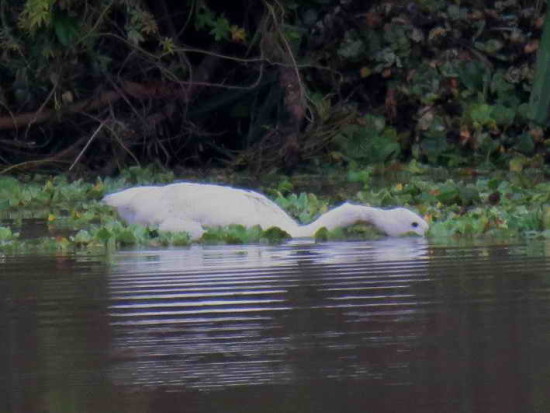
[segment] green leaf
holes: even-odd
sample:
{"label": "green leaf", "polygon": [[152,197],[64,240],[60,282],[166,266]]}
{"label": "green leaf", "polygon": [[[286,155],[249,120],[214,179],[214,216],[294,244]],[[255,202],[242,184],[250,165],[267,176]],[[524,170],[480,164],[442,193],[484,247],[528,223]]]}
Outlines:
{"label": "green leaf", "polygon": [[188,233],[182,232],[178,232],[180,233],[174,233],[171,240],[171,244],[175,246],[186,246],[191,244],[191,239]]}
{"label": "green leaf", "polygon": [[216,19],[215,23],[210,32],[214,37],[217,42],[223,39],[228,39],[231,30],[229,22],[226,18],[223,17]]}
{"label": "green leaf", "polygon": [[344,34],[344,39],[338,48],[337,53],[338,55],[347,59],[356,59],[363,55],[365,51],[365,46],[362,40],[358,38],[355,31],[349,31]]}
{"label": "green leaf", "polygon": [[430,162],[437,162],[438,158],[446,151],[448,150],[448,145],[446,137],[442,136],[432,135],[425,135],[421,141],[421,145],[422,153],[427,156]]}
{"label": "green leaf", "polygon": [[10,228],[6,227],[0,226],[0,241],[12,240],[15,236],[12,232]]}
{"label": "green leaf", "polygon": [[264,240],[268,242],[269,243],[279,243],[283,241],[291,238],[289,234],[277,227],[272,227],[265,230],[262,234],[262,240]]}
{"label": "green leaf", "polygon": [[69,46],[77,36],[79,31],[78,20],[65,14],[58,13],[54,15],[53,20],[52,21],[55,33],[58,40],[63,46]]}
{"label": "green leaf", "polygon": [[318,242],[325,242],[329,240],[329,232],[326,227],[323,227],[316,231],[316,232],[314,235],[315,241]]}
{"label": "green leaf", "polygon": [[514,146],[515,149],[522,153],[526,155],[531,155],[534,153],[535,149],[535,143],[532,136],[528,133],[521,133],[517,138],[517,142]]}
{"label": "green leaf", "polygon": [[103,227],[95,234],[95,237],[100,241],[105,243],[106,242],[110,240],[113,234],[107,228]]}
{"label": "green leaf", "polygon": [[476,42],[475,44],[476,48],[483,51],[488,54],[493,55],[497,53],[499,51],[504,47],[504,45],[500,40],[496,39],[490,39],[486,42]]}
{"label": "green leaf", "polygon": [[77,244],[80,244],[85,245],[90,243],[93,239],[92,235],[89,232],[85,230],[81,230],[77,232],[77,234],[72,237],[71,236],[71,240]]}
{"label": "green leaf", "polygon": [[506,127],[512,125],[515,119],[515,110],[505,106],[501,105],[494,105],[492,112],[492,117],[497,125]]}
{"label": "green leaf", "polygon": [[439,187],[439,192],[437,196],[438,201],[444,204],[450,205],[451,204],[457,204],[460,199],[459,190],[455,184],[450,182],[448,182]]}
{"label": "green leaf", "polygon": [[49,24],[52,18],[52,7],[56,0],[26,0],[23,10],[20,17],[20,24],[27,30],[34,32],[38,29]]}
{"label": "green leaf", "polygon": [[128,227],[130,228],[125,228],[117,234],[116,238],[118,242],[122,245],[134,245],[138,243],[138,238],[132,228]]}
{"label": "green leaf", "polygon": [[144,41],[144,38],[140,32],[134,29],[130,29],[127,33],[128,41],[133,44],[136,45]]}
{"label": "green leaf", "polygon": [[474,185],[470,184],[465,186],[460,186],[459,193],[460,200],[462,205],[466,206],[475,204],[475,203],[479,202],[480,198],[479,191]]}
{"label": "green leaf", "polygon": [[365,125],[348,125],[342,129],[341,134],[336,139],[336,143],[340,146],[340,150],[347,159],[364,163],[382,163],[390,160],[400,154],[401,150],[396,130],[390,127],[385,127],[385,121],[383,117],[373,116],[369,115],[364,118]]}
{"label": "green leaf", "polygon": [[214,25],[215,17],[214,13],[209,9],[205,8],[201,8],[201,9],[197,14],[195,21],[195,27],[198,29],[202,29],[207,27],[211,27]]}
{"label": "green leaf", "polygon": [[462,62],[457,68],[458,75],[461,82],[469,89],[477,91],[482,91],[484,88],[486,78],[488,75],[488,69],[480,61],[475,60],[473,61]]}

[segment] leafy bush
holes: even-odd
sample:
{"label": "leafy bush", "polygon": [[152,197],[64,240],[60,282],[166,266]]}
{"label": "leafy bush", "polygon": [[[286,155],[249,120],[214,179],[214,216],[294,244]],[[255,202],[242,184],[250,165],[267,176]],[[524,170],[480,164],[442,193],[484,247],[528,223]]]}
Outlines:
{"label": "leafy bush", "polygon": [[230,163],[263,170],[281,167],[355,163],[362,167],[377,163],[415,160],[448,166],[495,163],[504,166],[519,156],[536,157],[539,163],[550,159],[548,133],[528,123],[526,112],[542,21],[542,1],[532,5],[517,1],[452,2],[439,0],[360,2],[343,3],[337,0],[282,1],[274,3],[239,0],[228,5],[201,1],[170,3],[168,12],[152,2],[106,0],[99,2],[36,0],[15,0],[4,10],[0,38],[2,54],[0,124],[7,134],[0,151],[0,163],[22,167],[79,165],[109,173],[118,168],[142,160],[173,166]]}

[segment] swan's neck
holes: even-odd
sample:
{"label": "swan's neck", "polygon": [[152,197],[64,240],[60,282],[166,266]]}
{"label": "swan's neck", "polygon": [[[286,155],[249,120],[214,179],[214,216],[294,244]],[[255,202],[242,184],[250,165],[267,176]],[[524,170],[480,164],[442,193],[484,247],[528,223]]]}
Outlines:
{"label": "swan's neck", "polygon": [[337,228],[349,226],[359,222],[366,222],[373,223],[375,213],[375,209],[370,207],[359,205],[355,205],[348,203],[342,205],[329,211],[310,224],[296,227],[290,234],[293,238],[313,237],[318,230],[324,227],[329,230],[333,230]]}

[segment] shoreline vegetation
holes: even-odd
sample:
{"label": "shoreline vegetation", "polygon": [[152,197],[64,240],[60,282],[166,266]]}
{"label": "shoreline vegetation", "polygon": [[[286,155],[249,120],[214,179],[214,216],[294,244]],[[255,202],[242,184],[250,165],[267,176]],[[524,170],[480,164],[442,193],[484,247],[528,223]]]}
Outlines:
{"label": "shoreline vegetation", "polygon": [[[160,184],[181,180],[226,184],[256,190],[267,195],[301,223],[307,223],[328,209],[347,200],[379,207],[407,206],[424,216],[432,224],[427,236],[430,242],[482,239],[501,242],[550,237],[550,136],[547,125],[537,125],[529,118],[529,102],[545,20],[546,2],[495,0],[450,2],[446,0],[384,0],[377,2],[330,0],[237,1],[230,4],[215,0],[167,4],[155,2],[54,2],[47,0],[15,0],[4,10],[0,47],[3,51],[0,89],[0,251],[117,249],[129,247],[190,245],[187,234],[172,234],[122,222],[113,210],[99,202],[105,194],[140,184]],[[207,231],[203,243],[283,242],[283,232],[232,227]],[[317,234],[317,241],[380,238],[367,226],[357,225],[347,229]],[[84,181],[81,176],[103,176]],[[159,167],[128,167],[153,164]]]}
{"label": "shoreline vegetation", "polygon": [[0,36],[2,71],[0,78],[0,174],[43,170],[108,176],[131,165],[155,163],[169,169],[226,166],[256,174],[272,170],[294,171],[323,165],[343,170],[355,166],[416,162],[449,168],[474,167],[487,164],[502,168],[535,168],[550,164],[550,139],[547,126],[532,123],[528,103],[533,85],[537,55],[540,49],[547,2],[514,0],[452,1],[444,0],[387,0],[367,2],[345,0],[271,1],[239,0],[229,3],[216,0],[172,3],[142,1],[60,2],[45,0],[13,0],[4,11]]}
{"label": "shoreline vegetation", "polygon": [[[257,190],[265,194],[301,223],[307,223],[330,208],[345,201],[352,201],[379,207],[405,206],[417,211],[430,222],[431,227],[427,235],[428,241],[436,243],[449,243],[467,240],[488,240],[496,242],[511,242],[529,239],[550,239],[550,185],[543,170],[514,171],[459,169],[452,171],[424,166],[415,162],[389,167],[326,172],[322,175],[286,176],[276,174],[264,176],[262,182],[250,183],[245,175],[212,172],[211,177],[175,177],[172,172],[151,168],[133,167],[123,171],[118,178],[98,178],[92,181],[71,180],[64,176],[32,175],[0,176],[0,251],[5,253],[35,251],[113,250],[130,247],[175,247],[192,245],[186,233],[168,233],[138,225],[128,225],[118,218],[116,211],[100,202],[105,194],[136,185],[163,184],[179,180],[227,184]],[[231,226],[223,228],[210,228],[199,243],[206,244],[280,243],[287,239],[287,234],[277,229],[263,231],[258,227],[246,229],[240,226]],[[383,237],[370,226],[358,224],[351,227],[334,231],[320,230],[315,237],[317,242],[340,240],[371,240]],[[32,231],[28,227],[29,221],[34,224]]]}

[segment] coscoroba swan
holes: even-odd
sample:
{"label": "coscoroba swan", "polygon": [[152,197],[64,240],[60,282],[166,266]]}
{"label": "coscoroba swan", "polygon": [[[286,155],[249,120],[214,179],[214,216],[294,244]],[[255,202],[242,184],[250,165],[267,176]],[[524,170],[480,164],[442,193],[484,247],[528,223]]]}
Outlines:
{"label": "coscoroba swan", "polygon": [[248,227],[259,225],[263,230],[273,227],[278,227],[294,238],[313,237],[319,229],[325,227],[330,230],[351,225],[358,222],[368,222],[389,236],[397,236],[409,233],[424,234],[428,228],[427,222],[418,215],[406,208],[383,209],[348,203],[343,204],[327,212],[308,225],[300,225],[278,206],[263,195],[252,191],[211,184],[185,183],[176,183],[163,186],[143,186],[131,188],[105,196],[103,202],[116,208],[121,217],[128,222],[156,226],[162,231],[176,232],[181,231],[188,232],[193,240],[199,239],[205,231],[205,227],[227,226],[233,224],[238,224]]}

